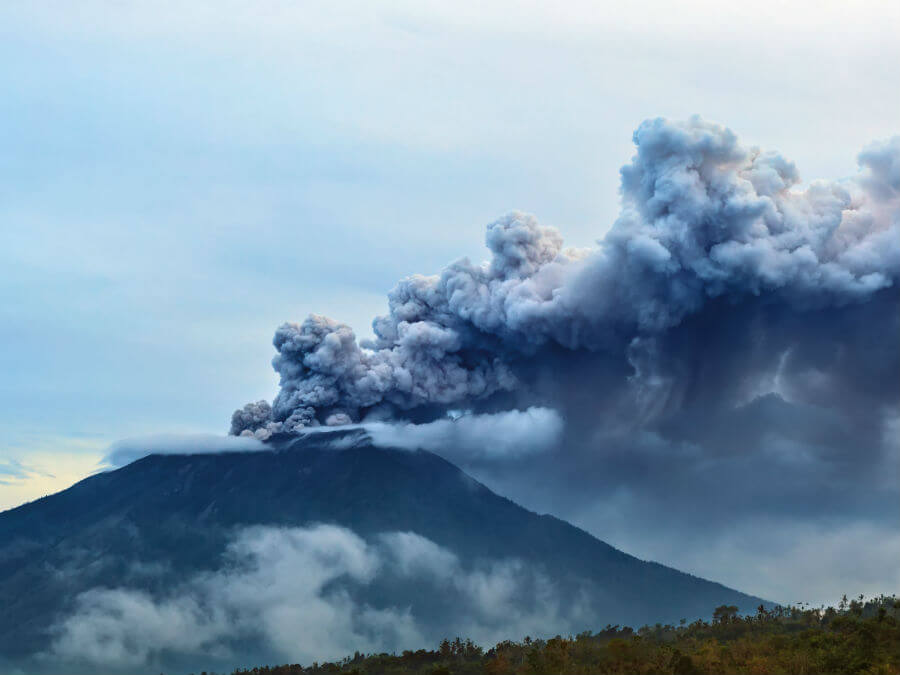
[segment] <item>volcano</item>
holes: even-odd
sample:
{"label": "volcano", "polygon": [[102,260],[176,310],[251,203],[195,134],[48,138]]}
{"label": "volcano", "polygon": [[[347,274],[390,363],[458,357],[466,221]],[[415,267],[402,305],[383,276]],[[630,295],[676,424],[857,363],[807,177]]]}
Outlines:
{"label": "volcano", "polygon": [[[338,597],[374,613],[393,607],[415,625],[417,640],[453,636],[472,627],[457,576],[478,574],[486,582],[473,601],[489,614],[486,597],[499,578],[482,572],[503,560],[504,583],[529,582],[504,596],[512,632],[519,600],[532,611],[550,597],[555,608],[541,628],[547,636],[575,628],[596,631],[608,624],[636,626],[707,617],[717,605],[731,605],[750,612],[765,601],[654,562],[640,560],[551,515],[534,513],[495,493],[440,456],[430,452],[375,447],[360,430],[275,437],[266,451],[183,454],[149,455],[116,470],[96,474],[63,491],[0,514],[0,654],[5,663],[26,671],[97,671],[87,654],[60,653],[59,646],[85,608],[85,598],[100,591],[132,593],[143,602],[173,602],[185,593],[186,580],[237,579],[234,574],[234,538],[247,531],[291,532],[299,528],[330,526],[367,546],[381,546],[386,532],[423,542],[449,562],[431,576],[413,573],[408,564],[385,558],[378,573],[337,574],[323,586],[319,597]],[[237,665],[251,658],[288,659],[290,650],[274,648],[263,632],[230,636],[224,628],[214,638],[229,643],[226,649],[166,643],[129,666],[131,670],[188,669]],[[106,632],[128,619],[125,608],[116,608]],[[195,613],[204,616],[217,595],[207,593]],[[378,630],[369,627],[370,646],[380,647]],[[101,646],[117,636],[103,634],[95,640]],[[495,617],[495,627],[502,633],[504,619]],[[265,560],[255,559],[254,575]]]}

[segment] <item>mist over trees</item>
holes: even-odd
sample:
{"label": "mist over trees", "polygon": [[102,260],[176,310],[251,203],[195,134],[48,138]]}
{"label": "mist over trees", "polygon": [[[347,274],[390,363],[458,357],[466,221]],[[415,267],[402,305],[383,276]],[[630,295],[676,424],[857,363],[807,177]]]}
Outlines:
{"label": "mist over trees", "polygon": [[733,673],[795,673],[799,675],[833,673],[859,673],[889,675],[900,673],[900,602],[893,596],[883,596],[866,601],[862,596],[849,602],[845,596],[837,608],[779,607],[768,610],[761,605],[755,612],[741,615],[737,607],[724,605],[714,609],[711,621],[681,622],[678,626],[658,624],[637,629],[610,624],[600,631],[544,640],[527,637],[518,642],[504,641],[486,651],[469,640],[445,640],[434,650],[405,651],[400,654],[355,654],[338,662],[268,666],[234,670],[232,675],[317,675],[336,672],[351,675],[557,675],[584,674],[727,675]]}

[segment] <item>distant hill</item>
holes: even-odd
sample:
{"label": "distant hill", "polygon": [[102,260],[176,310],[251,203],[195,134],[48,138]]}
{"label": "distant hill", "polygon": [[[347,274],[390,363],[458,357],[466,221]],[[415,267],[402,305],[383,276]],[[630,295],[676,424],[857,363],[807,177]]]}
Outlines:
{"label": "distant hill", "polygon": [[[276,439],[271,451],[148,456],[117,470],[95,475],[59,493],[0,514],[0,655],[11,663],[31,664],[31,655],[48,650],[53,638],[52,627],[76,606],[76,595],[91,588],[132,588],[153,596],[163,594],[189,576],[219,569],[234,533],[248,526],[300,527],[318,523],[340,525],[369,542],[386,532],[413,532],[456,554],[463,569],[475,568],[482,560],[514,560],[546,577],[563,605],[580,605],[585,629],[598,630],[608,623],[635,626],[709,616],[711,608],[725,604],[750,612],[765,601],[653,562],[641,561],[554,517],[534,513],[493,492],[439,456],[429,452],[374,448],[361,432],[336,432]],[[455,626],[440,626],[442,616],[452,616],[453,593],[425,593],[399,576],[353,592],[375,607],[392,603],[409,609],[450,633]],[[249,654],[267,656],[263,646],[246,645]],[[191,665],[172,656],[172,668]],[[547,625],[548,635],[559,628]]]}

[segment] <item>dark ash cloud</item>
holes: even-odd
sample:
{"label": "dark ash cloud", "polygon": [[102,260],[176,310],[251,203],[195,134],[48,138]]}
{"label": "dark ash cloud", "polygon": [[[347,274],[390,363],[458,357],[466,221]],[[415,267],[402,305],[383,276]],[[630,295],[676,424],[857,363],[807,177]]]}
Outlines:
{"label": "dark ash cloud", "polygon": [[[848,532],[875,529],[892,542],[900,540],[897,420],[900,413],[900,137],[867,146],[859,156],[859,174],[847,180],[801,182],[797,168],[780,154],[743,146],[729,129],[694,118],[680,124],[659,118],[642,123],[633,136],[637,153],[621,171],[622,212],[594,249],[566,249],[559,232],[515,211],[488,226],[486,240],[492,258],[479,264],[461,258],[433,276],[411,275],[389,293],[389,314],[373,320],[374,340],[360,343],[348,326],[320,315],[276,330],[274,366],[282,384],[273,402],[254,403],[235,413],[230,433],[264,439],[276,432],[350,423],[433,424],[458,411],[481,415],[540,408],[554,410],[564,425],[540,452],[478,455],[450,442],[440,451],[494,489],[528,506],[570,519],[616,546],[730,583],[745,584],[745,575],[696,567],[689,545],[714,545],[735,530],[753,533],[752,523],[791,518],[791,527]],[[657,547],[671,528],[686,532],[684,546]],[[785,569],[803,594],[803,572]],[[753,542],[761,550],[768,542],[764,531]],[[884,560],[886,585],[896,577]],[[766,588],[741,586],[764,596]],[[845,562],[856,554],[848,542]]]}
{"label": "dark ash cloud", "polygon": [[479,265],[462,258],[434,276],[413,275],[401,281],[389,295],[389,315],[374,319],[375,341],[361,345],[348,325],[314,314],[301,324],[285,324],[276,331],[274,367],[281,377],[281,389],[273,403],[255,402],[234,413],[231,433],[264,436],[274,430],[292,431],[317,424],[343,424],[371,417],[390,418],[432,414],[451,407],[468,407],[524,388],[520,362],[560,347],[577,359],[583,350],[628,357],[631,382],[655,387],[661,341],[686,320],[728,305],[738,314],[759,298],[793,313],[870,302],[879,291],[893,288],[900,268],[900,224],[897,220],[899,145],[896,140],[871,146],[860,155],[861,174],[851,182],[816,182],[801,191],[796,167],[779,155],[741,146],[730,130],[695,118],[683,123],[650,119],[635,132],[636,156],[622,170],[622,213],[595,250],[566,250],[556,229],[542,226],[530,215],[513,212],[488,226],[486,241],[493,258]]}

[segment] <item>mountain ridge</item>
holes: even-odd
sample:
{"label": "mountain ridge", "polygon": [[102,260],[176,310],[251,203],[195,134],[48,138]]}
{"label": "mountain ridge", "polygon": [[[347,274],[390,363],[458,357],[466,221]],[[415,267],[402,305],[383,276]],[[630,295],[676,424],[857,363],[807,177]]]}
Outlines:
{"label": "mountain ridge", "polygon": [[[606,623],[636,625],[707,616],[714,606],[734,603],[747,612],[766,601],[657,563],[641,560],[550,514],[537,514],[497,494],[443,458],[429,451],[375,448],[357,434],[336,432],[291,439],[277,438],[269,451],[149,455],[116,470],[93,475],[61,492],[0,513],[0,603],[10,609],[0,621],[0,654],[15,660],[46,649],[55,620],[73,610],[77,594],[95,588],[137,588],[151,595],[163,593],[178,579],[219,568],[235,531],[258,525],[290,529],[324,522],[345,528],[370,541],[385,532],[412,532],[455,554],[467,570],[486,560],[517,560],[547,576],[566,603],[586,600],[595,629]],[[414,608],[423,604],[415,589],[394,584],[391,591]],[[422,612],[440,614],[434,607],[423,607]]]}

